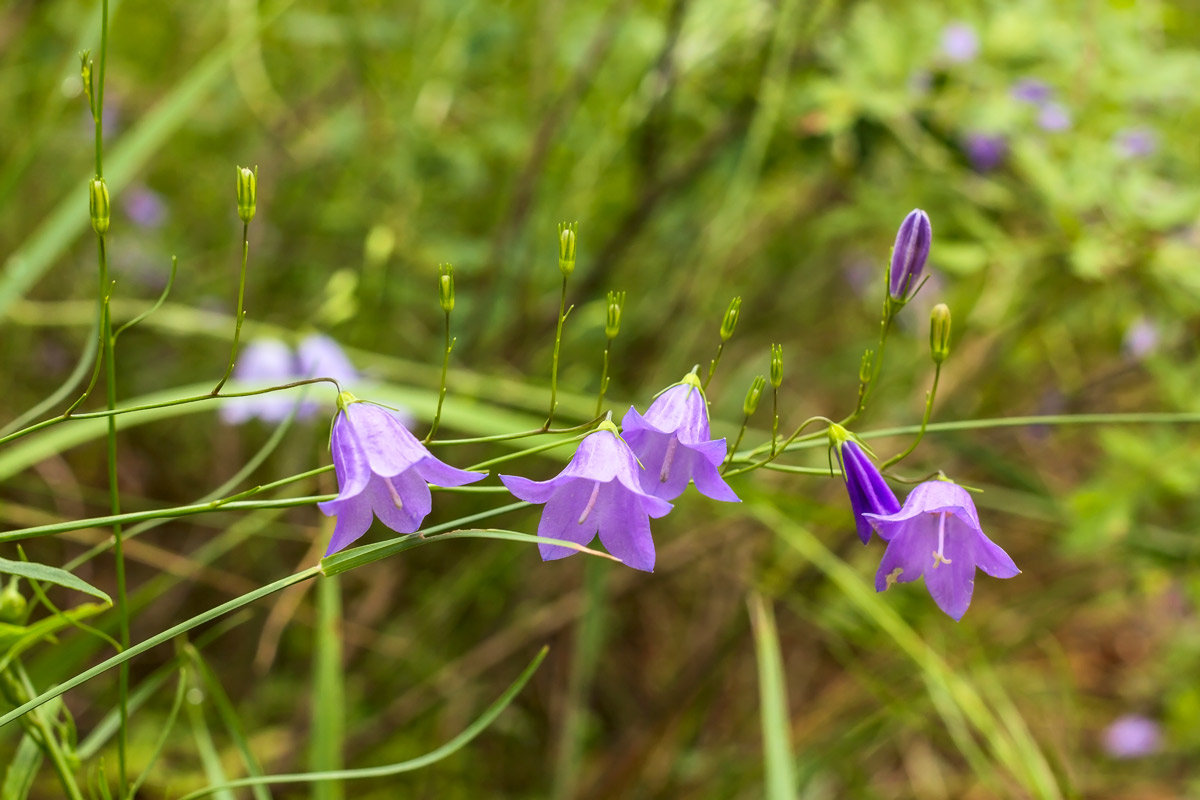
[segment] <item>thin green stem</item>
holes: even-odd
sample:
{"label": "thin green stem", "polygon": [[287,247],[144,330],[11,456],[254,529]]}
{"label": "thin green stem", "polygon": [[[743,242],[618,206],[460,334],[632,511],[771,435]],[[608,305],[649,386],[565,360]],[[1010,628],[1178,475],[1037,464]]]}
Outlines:
{"label": "thin green stem", "polygon": [[561,286],[560,305],[556,327],[555,340],[553,350],[551,384],[551,395],[549,413],[543,428],[548,431],[552,423],[557,406],[557,378],[563,327],[566,318],[570,311],[566,306],[567,277],[564,272]]}
{"label": "thin green stem", "polygon": [[454,343],[450,333],[450,312],[446,310],[444,327],[445,335],[445,348],[442,366],[438,399],[434,418],[429,432],[423,441],[427,444],[431,442],[437,431],[440,421],[444,401],[447,391],[447,377],[449,360]]}
{"label": "thin green stem", "polygon": [[725,342],[721,341],[718,346],[718,348],[715,356],[712,360],[705,379],[703,383],[702,389],[706,390],[714,375],[722,355]]}
{"label": "thin green stem", "polygon": [[519,458],[528,455],[534,454],[552,449],[568,444],[580,442],[587,434],[585,434],[549,443],[520,451],[499,456],[478,463],[467,468],[470,471],[488,469],[492,466]]}
{"label": "thin green stem", "polygon": [[[41,714],[34,712],[22,718],[21,723],[26,732],[50,761],[67,797],[71,800],[83,800],[83,795],[77,784],[73,771],[64,753],[53,729],[46,723]],[[14,706],[22,702],[27,695],[21,681],[15,673],[17,668],[9,668],[0,677],[0,686],[5,699]]]}
{"label": "thin green stem", "polygon": [[237,306],[234,335],[228,364],[224,374],[210,394],[216,397],[231,375],[236,363],[236,359],[240,340],[240,334],[245,315],[244,308],[244,301],[249,247],[248,234],[249,221],[243,221],[243,228],[241,266],[239,276]]}
{"label": "thin green stem", "polygon": [[[112,286],[108,291],[102,293],[99,299],[97,321],[97,332],[95,350],[91,351],[95,358],[90,379],[82,394],[58,417],[52,419],[62,421],[72,416],[75,409],[85,402],[95,388],[102,370],[102,360],[100,356],[104,335],[104,319],[111,313],[110,304]],[[27,431],[31,432],[45,426],[45,422],[7,434],[0,439],[0,445],[12,438],[19,438]]]}
{"label": "thin green stem", "polygon": [[436,440],[428,443],[432,446],[438,446],[461,445],[498,442],[526,438],[537,435],[548,434],[548,435],[572,433],[585,430],[594,426],[604,418],[598,415],[597,417],[584,423],[566,428],[548,428],[542,427],[513,433],[445,440]]}
{"label": "thin green stem", "polygon": [[940,376],[941,364],[935,364],[935,373],[931,388],[927,395],[925,408],[920,428],[915,438],[906,449],[884,462],[880,466],[881,471],[897,464],[914,451],[922,439],[929,424],[938,386]]}
{"label": "thin green stem", "polygon": [[777,444],[780,420],[778,409],[778,388],[773,386],[772,399],[772,406],[773,418],[771,439],[770,446],[770,454],[772,458],[776,455]]}
{"label": "thin green stem", "polygon": [[743,439],[750,419],[750,415],[744,415],[744,418],[733,446],[729,449],[729,454],[726,459],[721,468],[721,472],[723,475],[732,462],[733,458],[737,451]]}
{"label": "thin green stem", "polygon": [[596,411],[597,418],[602,415],[603,404],[609,381],[610,352],[612,340],[607,338],[603,354],[602,371],[600,380]]}
{"label": "thin green stem", "polygon": [[[775,447],[773,435],[770,451],[766,458],[747,467],[740,468],[731,472],[727,473],[727,478],[765,466],[773,461],[777,456],[782,454],[796,440],[807,426],[815,422],[822,421],[832,423],[829,419],[823,416],[815,416],[807,419],[779,446]],[[744,458],[748,459],[768,448],[767,444],[752,449]],[[824,431],[800,438],[801,441],[818,438],[824,436]],[[735,461],[736,445],[724,467],[726,468]],[[741,436],[739,435],[738,443],[740,444]]]}

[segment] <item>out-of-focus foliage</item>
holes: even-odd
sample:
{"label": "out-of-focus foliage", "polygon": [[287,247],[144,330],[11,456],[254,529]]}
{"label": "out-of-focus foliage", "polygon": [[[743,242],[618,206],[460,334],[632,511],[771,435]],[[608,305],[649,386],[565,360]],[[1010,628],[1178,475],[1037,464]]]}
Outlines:
{"label": "out-of-focus foliage", "polygon": [[[608,289],[628,292],[612,359],[610,397],[638,404],[712,355],[725,304],[742,295],[741,321],[710,390],[716,435],[735,435],[746,385],[768,366],[769,342],[785,344],[784,428],[816,413],[838,418],[853,408],[861,350],[874,344],[889,246],[905,213],[919,206],[933,219],[932,280],[903,312],[864,431],[919,419],[928,382],[927,314],[941,300],[954,311],[954,348],[943,370],[934,421],[1048,413],[1200,410],[1193,341],[1200,326],[1200,152],[1193,144],[1200,125],[1200,15],[1193,0],[949,3],[686,0],[546,2],[114,1],[105,100],[110,154],[164,123],[171,129],[152,148],[128,150],[129,179],[110,182],[117,315],[133,316],[159,293],[176,253],[180,272],[167,307],[122,337],[117,352],[122,399],[218,377],[227,353],[241,231],[233,195],[234,165],[258,165],[258,209],[252,227],[247,332],[265,322],[295,340],[315,327],[338,338],[379,381],[435,391],[442,349],[436,265],[454,263],[457,289],[451,398],[475,397],[479,416],[543,409],[558,298],[555,223],[579,220],[578,263],[571,279],[560,383],[580,421],[595,403]],[[507,684],[543,641],[553,650],[528,690],[466,753],[419,773],[350,790],[357,797],[581,797],[761,797],[764,782],[753,640],[744,600],[752,587],[773,601],[804,797],[992,797],[1031,791],[1007,770],[987,774],[941,715],[946,696],[881,623],[758,515],[686,495],[655,529],[661,557],[654,576],[571,560],[542,565],[532,548],[468,542],[415,550],[344,578],[347,764],[405,760],[450,737]],[[929,436],[904,467],[914,477],[939,469],[975,487],[987,531],[1025,571],[1004,583],[981,577],[963,623],[948,621],[919,586],[897,587],[881,597],[1012,728],[1027,727],[1066,797],[1186,796],[1200,791],[1189,768],[1200,752],[1199,448],[1188,426],[1017,427]],[[16,0],[0,9],[0,292],[25,273],[38,278],[0,311],[0,423],[29,408],[63,381],[87,339],[95,290],[95,243],[85,233],[92,130],[77,80],[77,49],[98,47],[95,2]],[[130,581],[145,590],[134,639],[310,562],[323,519],[304,509],[170,524],[146,536]],[[315,599],[286,593],[206,649],[268,771],[303,769]],[[211,410],[122,433],[127,508],[189,501],[234,473],[268,433],[222,427]],[[93,444],[57,454],[0,485],[0,523],[6,528],[103,509],[103,448]],[[749,501],[773,504],[845,559],[869,589],[879,551],[859,547],[839,481],[758,472],[734,485]],[[1142,760],[1114,761],[1100,749],[1103,727],[1129,711],[1165,724],[1164,752]],[[300,426],[257,474],[264,481],[326,462],[327,428]],[[148,797],[179,793],[204,779],[190,739],[180,736],[147,786]],[[78,671],[101,645],[69,636],[29,669],[47,683]],[[68,697],[84,731],[112,704],[111,687],[100,681]],[[148,756],[166,696],[137,712],[131,764]],[[61,563],[81,549],[73,540],[45,541],[30,549],[40,562]],[[589,648],[572,647],[590,596],[604,607]],[[443,497],[431,523],[487,506],[487,499]],[[55,239],[42,227],[61,207],[76,211],[78,225]],[[135,662],[136,681],[172,657],[164,652]],[[103,589],[112,579],[100,560],[80,576]],[[1040,103],[1013,92],[1031,80],[1049,91]],[[545,478],[556,465],[529,459],[521,465]],[[0,731],[0,755],[16,749],[16,738]],[[885,456],[906,442],[872,440]]]}

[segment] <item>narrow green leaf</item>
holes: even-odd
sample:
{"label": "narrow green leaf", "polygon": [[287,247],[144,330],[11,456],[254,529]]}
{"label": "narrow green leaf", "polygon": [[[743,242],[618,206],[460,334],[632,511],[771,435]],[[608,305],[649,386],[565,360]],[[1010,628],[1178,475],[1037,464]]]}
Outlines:
{"label": "narrow green leaf", "polygon": [[544,646],[516,680],[483,714],[457,736],[435,750],[413,759],[392,764],[374,767],[323,772],[271,775],[260,778],[249,778],[232,781],[192,792],[179,799],[192,800],[219,792],[266,783],[281,784],[310,783],[320,781],[338,781],[387,777],[422,768],[448,757],[461,749],[489,726],[512,701],[529,680],[545,658],[549,648]]}
{"label": "narrow green leaf", "polygon": [[797,783],[794,766],[784,669],[773,612],[759,593],[753,591],[748,598],[748,607],[755,642],[759,682],[760,712],[764,754],[765,796],[768,800],[795,800]]}
{"label": "narrow green leaf", "polygon": [[3,783],[0,787],[0,800],[26,800],[32,788],[34,780],[43,761],[43,755],[41,749],[27,733],[22,738],[15,753],[9,762]]}
{"label": "narrow green leaf", "polygon": [[112,601],[109,595],[72,574],[60,568],[27,561],[16,561],[0,558],[0,574],[10,574],[29,579],[57,585],[76,590],[97,598],[111,605]]}

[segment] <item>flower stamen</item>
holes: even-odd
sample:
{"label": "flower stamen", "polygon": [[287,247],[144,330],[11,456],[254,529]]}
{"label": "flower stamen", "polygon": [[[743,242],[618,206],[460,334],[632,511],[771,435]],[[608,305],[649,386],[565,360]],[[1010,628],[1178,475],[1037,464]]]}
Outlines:
{"label": "flower stamen", "polygon": [[944,556],[945,530],[946,518],[949,512],[940,512],[939,517],[938,540],[938,549],[932,553],[934,561],[933,568],[935,569],[941,564],[952,564],[951,560]]}
{"label": "flower stamen", "polygon": [[670,469],[677,449],[679,444],[678,436],[672,435],[667,446],[662,467],[660,473],[660,482],[665,483],[668,481]]}
{"label": "flower stamen", "polygon": [[578,520],[579,525],[583,525],[596,503],[600,487],[600,482],[594,481],[593,489],[585,507]]}
{"label": "flower stamen", "polygon": [[899,567],[895,567],[885,578],[886,582],[886,588],[890,589],[893,586],[898,582],[899,577],[903,572],[903,568]]}
{"label": "flower stamen", "polygon": [[384,481],[387,487],[393,503],[397,509],[403,509],[403,502],[391,478],[385,478]]}

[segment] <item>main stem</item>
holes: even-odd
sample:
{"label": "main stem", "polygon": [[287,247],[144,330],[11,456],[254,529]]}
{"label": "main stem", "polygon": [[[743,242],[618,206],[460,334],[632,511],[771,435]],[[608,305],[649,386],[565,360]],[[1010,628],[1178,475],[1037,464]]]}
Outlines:
{"label": "main stem", "polygon": [[235,323],[235,329],[229,361],[225,373],[211,393],[215,397],[220,391],[230,376],[235,366],[244,316],[244,302],[248,255],[248,221],[243,221],[242,252]]}
{"label": "main stem", "polygon": [[552,424],[557,405],[557,376],[563,327],[567,311],[566,306],[567,278],[564,273],[561,287],[560,306],[556,328],[552,362],[551,389],[550,409],[544,428],[548,430]]}

